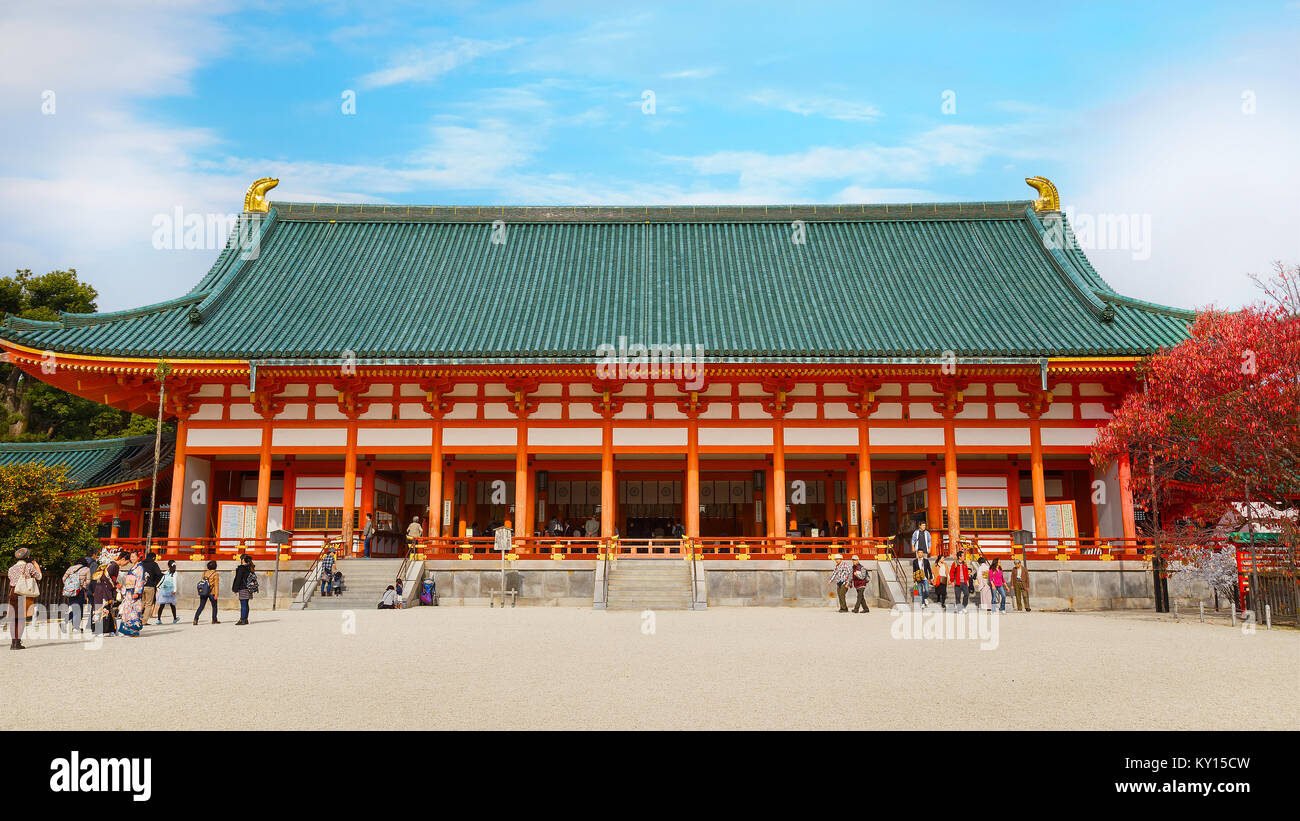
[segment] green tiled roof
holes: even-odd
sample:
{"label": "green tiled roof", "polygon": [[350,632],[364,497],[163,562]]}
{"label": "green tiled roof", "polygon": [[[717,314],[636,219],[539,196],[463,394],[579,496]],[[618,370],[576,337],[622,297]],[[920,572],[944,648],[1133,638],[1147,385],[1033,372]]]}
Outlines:
{"label": "green tiled roof", "polygon": [[[229,246],[193,291],[180,299],[113,314],[67,315],[52,323],[9,318],[0,336],[37,349],[95,355],[245,359],[330,359],[352,354],[361,359],[483,361],[593,360],[601,344],[699,344],[711,359],[773,361],[932,356],[1067,356],[1144,354],[1184,338],[1192,312],[1131,300],[1112,291],[1073,242],[1063,250],[1047,250],[1040,216],[1025,202],[847,206],[491,208],[275,203],[260,225],[258,255],[246,260]],[[792,243],[795,220],[802,220],[806,243]],[[495,220],[504,224],[504,242],[493,243]]]}
{"label": "green tiled roof", "polygon": [[[154,435],[136,437],[81,441],[25,443],[0,443],[0,465],[23,464],[66,465],[68,478],[75,490],[108,486],[150,477],[153,469]],[[170,470],[174,454],[174,434],[163,433],[160,451],[160,471]]]}

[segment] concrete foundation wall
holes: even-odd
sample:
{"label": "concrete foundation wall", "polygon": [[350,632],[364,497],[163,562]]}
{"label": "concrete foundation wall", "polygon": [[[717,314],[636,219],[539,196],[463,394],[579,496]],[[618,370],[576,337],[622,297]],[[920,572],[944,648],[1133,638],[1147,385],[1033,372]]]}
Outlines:
{"label": "concrete foundation wall", "polygon": [[[266,561],[257,563],[255,569],[258,576],[259,592],[250,599],[250,610],[270,610],[274,599],[277,609],[287,609],[302,585],[306,574],[313,562],[305,560],[275,562]],[[177,609],[180,619],[192,619],[198,606],[197,584],[206,568],[206,562],[177,561]],[[220,574],[220,587],[218,593],[219,611],[239,610],[239,599],[230,590],[237,561],[218,561],[217,569]],[[206,607],[203,619],[210,618]],[[166,571],[166,561],[159,564]],[[277,594],[272,597],[273,583]],[[171,618],[169,607],[166,618]]]}
{"label": "concrete foundation wall", "polygon": [[[721,560],[700,562],[706,574],[709,606],[765,606],[838,607],[835,590],[826,582],[836,563],[830,560],[770,561],[747,561]],[[870,606],[885,606],[890,603],[881,587],[883,583],[875,561],[863,561],[871,575],[867,598]],[[857,595],[850,591],[846,599],[851,606]]]}
{"label": "concrete foundation wall", "polygon": [[[592,607],[595,581],[596,561],[562,561],[513,561],[506,565],[505,588],[519,591],[518,606],[569,606]],[[443,560],[423,562],[425,577],[434,579],[439,606],[487,606],[491,600],[490,594],[501,589],[500,562]]]}

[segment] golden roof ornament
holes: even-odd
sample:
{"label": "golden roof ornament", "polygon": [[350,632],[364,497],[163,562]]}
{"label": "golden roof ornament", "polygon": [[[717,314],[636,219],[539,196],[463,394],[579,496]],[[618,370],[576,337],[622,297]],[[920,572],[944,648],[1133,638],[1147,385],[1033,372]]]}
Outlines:
{"label": "golden roof ornament", "polygon": [[1026,183],[1038,192],[1039,198],[1033,202],[1034,211],[1060,211],[1059,195],[1056,186],[1047,178],[1040,176],[1025,178]]}
{"label": "golden roof ornament", "polygon": [[257,180],[250,186],[245,196],[244,207],[244,212],[260,212],[264,213],[269,211],[269,204],[265,196],[266,192],[277,186],[279,182],[278,178],[265,177]]}

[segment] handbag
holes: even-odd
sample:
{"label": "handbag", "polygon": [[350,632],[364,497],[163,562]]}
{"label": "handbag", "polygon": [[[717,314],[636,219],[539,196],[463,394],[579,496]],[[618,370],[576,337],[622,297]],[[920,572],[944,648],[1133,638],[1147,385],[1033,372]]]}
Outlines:
{"label": "handbag", "polygon": [[13,587],[16,596],[23,598],[39,598],[39,586],[35,578],[24,574]]}

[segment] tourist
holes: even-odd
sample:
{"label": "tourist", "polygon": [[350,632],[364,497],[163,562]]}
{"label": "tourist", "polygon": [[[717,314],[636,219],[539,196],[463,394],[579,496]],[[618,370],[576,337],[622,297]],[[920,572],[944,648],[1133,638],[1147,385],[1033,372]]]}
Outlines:
{"label": "tourist", "polygon": [[1030,611],[1028,592],[1029,580],[1026,567],[1020,559],[1015,559],[1013,571],[1011,575],[1015,606],[1017,610]]}
{"label": "tourist", "polygon": [[991,612],[992,606],[992,599],[989,586],[989,566],[987,560],[981,555],[978,560],[975,577],[977,593],[976,608],[982,607]]}
{"label": "tourist", "polygon": [[41,569],[37,563],[30,560],[30,552],[28,548],[19,548],[14,552],[15,561],[8,571],[10,588],[8,600],[11,642],[10,649],[26,649],[21,641],[29,611],[34,608],[35,602],[39,595],[39,582],[42,577]]}
{"label": "tourist", "polygon": [[119,559],[126,559],[121,565],[121,571],[118,576],[118,588],[121,596],[118,614],[117,634],[131,637],[138,637],[143,627],[145,618],[144,597],[145,583],[148,571],[142,562],[138,561],[138,553],[132,553],[128,556],[119,553]]}
{"label": "tourist", "polygon": [[836,565],[829,579],[829,583],[834,585],[839,604],[839,613],[848,613],[849,609],[846,600],[846,594],[852,571],[849,562],[841,560]]}
{"label": "tourist", "polygon": [[[91,577],[90,562],[94,562],[94,558],[83,558],[68,568],[63,575],[63,589],[62,594],[67,606],[67,613],[60,623],[61,630],[81,631],[82,613],[87,610],[87,598],[90,591]],[[93,616],[88,620],[93,622]]]}
{"label": "tourist", "polygon": [[913,577],[917,593],[917,599],[924,610],[928,605],[927,599],[929,594],[930,580],[932,576],[932,567],[928,559],[928,551],[920,547],[912,563]]}
{"label": "tourist", "polygon": [[330,581],[331,589],[331,595],[336,596],[340,596],[343,592],[345,577],[341,570],[335,570]]}
{"label": "tourist", "polygon": [[92,574],[94,610],[93,617],[99,626],[99,632],[104,636],[117,636],[115,612],[117,597],[117,579],[120,574],[121,567],[127,560],[126,553],[119,553]]}
{"label": "tourist", "polygon": [[364,557],[369,558],[370,556],[372,540],[375,533],[375,528],[372,514],[367,513],[365,526],[363,530],[363,553]]}
{"label": "tourist", "polygon": [[870,611],[865,599],[865,594],[869,576],[867,569],[862,565],[858,556],[854,555],[852,559],[852,570],[850,578],[850,582],[856,594],[856,599],[852,612],[856,613],[860,612],[865,613]]}
{"label": "tourist", "polygon": [[683,539],[685,536],[685,528],[679,519],[674,519],[671,530],[671,536],[676,539]]}
{"label": "tourist", "polygon": [[403,595],[404,589],[402,577],[397,577],[394,586],[396,594],[396,608],[401,609],[404,600]]}
{"label": "tourist", "polygon": [[393,585],[389,585],[386,589],[378,605],[378,609],[396,609],[397,595]]}
{"label": "tourist", "polygon": [[964,609],[969,605],[969,591],[970,569],[964,558],[964,551],[959,548],[949,570],[949,582],[953,590],[954,606]]}
{"label": "tourist", "polygon": [[326,550],[321,560],[320,581],[320,592],[322,596],[329,596],[334,572],[335,561],[334,548],[329,546]]}
{"label": "tourist", "polygon": [[931,536],[927,529],[927,523],[921,522],[913,533],[911,539],[912,554],[917,554],[923,550],[928,555],[932,545]]}
{"label": "tourist", "polygon": [[564,535],[565,529],[563,525],[557,517],[553,515],[549,521],[546,529],[548,534],[555,539]]}
{"label": "tourist", "polygon": [[162,624],[162,614],[165,607],[170,607],[173,618],[172,624],[177,624],[179,619],[176,607],[177,601],[177,591],[178,577],[175,560],[169,560],[167,564],[167,570],[159,581],[157,587],[156,624]]}
{"label": "tourist", "polygon": [[244,553],[240,565],[236,568],[231,590],[238,597],[240,608],[240,617],[235,625],[246,625],[250,622],[248,618],[251,597],[256,591],[256,583],[255,566],[250,556]]}
{"label": "tourist", "polygon": [[206,605],[210,602],[211,606],[211,624],[219,624],[218,615],[219,575],[217,570],[218,566],[216,560],[209,560],[197,586],[197,592],[199,600],[199,606],[194,616],[193,624],[197,625]]}
{"label": "tourist", "polygon": [[408,540],[409,545],[415,540],[423,537],[424,530],[420,522],[420,517],[416,514],[412,519],[406,530],[406,536]]}
{"label": "tourist", "polygon": [[933,566],[933,574],[935,594],[935,601],[941,608],[946,610],[946,600],[948,569],[946,558],[941,554],[936,560]]}
{"label": "tourist", "polygon": [[991,611],[995,602],[999,602],[999,612],[1005,612],[1006,594],[1004,575],[1000,565],[1000,560],[995,558],[992,562],[989,572],[989,582],[991,590],[990,609]]}
{"label": "tourist", "polygon": [[157,586],[163,576],[163,572],[157,562],[155,553],[149,551],[145,556],[144,561],[140,563],[143,580],[142,609],[142,624],[155,614],[157,595]]}

